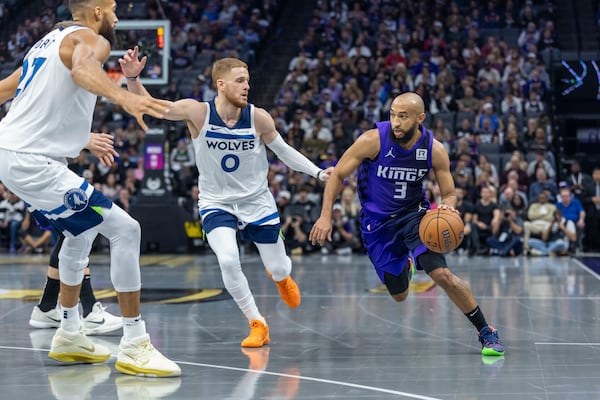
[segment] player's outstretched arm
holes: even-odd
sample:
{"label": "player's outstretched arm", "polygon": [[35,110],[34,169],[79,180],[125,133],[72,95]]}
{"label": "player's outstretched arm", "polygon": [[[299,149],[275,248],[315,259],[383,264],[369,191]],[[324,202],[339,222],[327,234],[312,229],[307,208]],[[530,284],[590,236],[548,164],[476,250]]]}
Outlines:
{"label": "player's outstretched arm", "polygon": [[[164,114],[163,118],[172,121],[185,121],[190,131],[192,138],[196,137],[203,125],[207,110],[206,104],[192,99],[184,99],[176,101],[172,104],[168,112]],[[136,45],[133,49],[128,49],[126,53],[118,60],[127,82],[127,87],[130,92],[144,96],[151,97],[139,78],[146,64],[147,60],[146,56],[139,58],[139,49]]]}
{"label": "player's outstretched arm", "polygon": [[60,51],[61,59],[67,68],[71,69],[71,77],[76,84],[96,95],[105,97],[123,107],[125,111],[134,116],[139,124],[145,130],[149,129],[142,118],[146,114],[160,119],[170,108],[173,102],[135,95],[121,88],[110,78],[102,68],[102,64],[106,61],[110,53],[110,46],[107,40],[91,31],[86,29],[82,29],[70,33],[61,44]]}
{"label": "player's outstretched arm", "polygon": [[318,167],[306,157],[285,142],[277,131],[272,117],[264,109],[256,107],[254,117],[256,129],[262,140],[286,165],[297,171],[307,174],[316,178],[321,181],[327,181],[334,168],[332,167],[322,170]]}
{"label": "player's outstretched arm", "polygon": [[322,204],[322,208],[320,216],[313,226],[309,235],[309,239],[313,245],[317,243],[323,245],[326,239],[331,241],[332,223],[332,210],[334,202],[337,198],[343,189],[343,183],[346,178],[356,170],[364,159],[374,159],[380,151],[380,143],[379,134],[376,129],[372,129],[359,136],[352,146],[347,149],[338,162],[327,183],[324,192]]}

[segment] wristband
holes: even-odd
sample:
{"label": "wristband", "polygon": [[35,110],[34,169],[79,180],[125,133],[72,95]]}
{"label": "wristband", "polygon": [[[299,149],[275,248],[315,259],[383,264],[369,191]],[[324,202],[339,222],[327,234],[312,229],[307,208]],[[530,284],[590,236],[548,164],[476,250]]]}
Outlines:
{"label": "wristband", "polygon": [[317,172],[316,176],[317,180],[321,181],[321,173],[325,172],[323,171],[325,170],[321,169]]}
{"label": "wristband", "polygon": [[138,75],[131,77],[126,77],[127,80],[135,81],[140,76]]}

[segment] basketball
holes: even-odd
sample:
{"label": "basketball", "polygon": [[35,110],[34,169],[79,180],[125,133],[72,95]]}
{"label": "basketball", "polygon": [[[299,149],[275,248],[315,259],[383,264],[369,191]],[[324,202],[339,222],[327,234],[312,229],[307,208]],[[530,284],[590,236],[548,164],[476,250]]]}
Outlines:
{"label": "basketball", "polygon": [[456,213],[447,209],[438,208],[427,212],[420,222],[419,229],[419,236],[424,245],[430,250],[437,253],[446,253],[454,250],[459,246],[463,239],[464,235],[464,224],[461,217]]}

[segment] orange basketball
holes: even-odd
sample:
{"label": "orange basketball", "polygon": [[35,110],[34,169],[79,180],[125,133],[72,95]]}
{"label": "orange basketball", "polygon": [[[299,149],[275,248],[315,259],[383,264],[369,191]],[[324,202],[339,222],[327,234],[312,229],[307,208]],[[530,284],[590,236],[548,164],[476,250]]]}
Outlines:
{"label": "orange basketball", "polygon": [[424,245],[430,250],[437,253],[446,253],[454,250],[459,246],[463,239],[464,235],[464,224],[461,217],[455,212],[445,209],[438,208],[427,212],[420,222],[419,229],[419,236]]}

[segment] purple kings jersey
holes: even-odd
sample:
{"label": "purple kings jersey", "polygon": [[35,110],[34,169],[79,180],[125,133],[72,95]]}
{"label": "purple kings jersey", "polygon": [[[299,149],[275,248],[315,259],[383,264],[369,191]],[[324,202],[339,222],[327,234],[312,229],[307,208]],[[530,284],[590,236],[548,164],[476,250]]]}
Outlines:
{"label": "purple kings jersey", "polygon": [[433,138],[432,132],[419,125],[421,136],[419,140],[411,149],[407,150],[397,144],[391,131],[391,125],[389,121],[376,123],[380,139],[380,152],[375,160],[364,159],[358,169],[358,193],[362,208],[363,215],[380,220],[395,216],[402,216],[409,211],[419,211],[419,206],[429,208],[429,203],[426,198],[423,186],[423,182],[432,166],[431,161]]}

